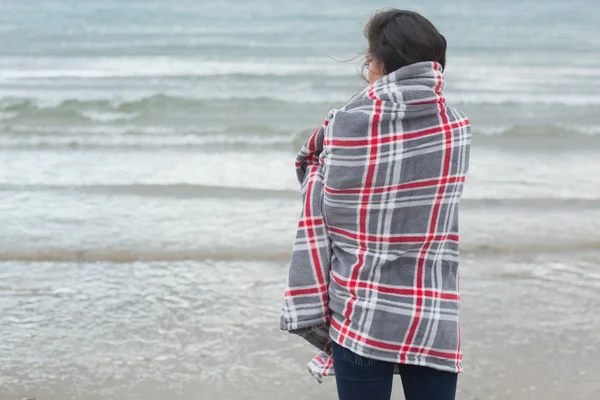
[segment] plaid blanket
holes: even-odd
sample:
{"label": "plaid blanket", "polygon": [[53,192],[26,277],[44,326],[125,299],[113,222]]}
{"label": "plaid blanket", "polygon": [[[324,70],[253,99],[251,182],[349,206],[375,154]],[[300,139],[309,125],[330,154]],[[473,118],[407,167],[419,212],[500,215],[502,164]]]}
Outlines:
{"label": "plaid blanket", "polygon": [[383,361],[424,366],[460,373],[462,357],[459,322],[458,222],[459,206],[469,162],[471,131],[469,120],[460,112],[446,105],[443,90],[442,68],[438,63],[426,62],[404,67],[375,82],[342,109],[331,111],[324,124],[316,130],[301,150],[296,161],[297,176],[302,185],[303,207],[292,257],[280,324],[282,329],[300,335],[319,349],[318,355],[308,364],[309,370],[317,379],[334,374],[330,353],[332,340],[362,356]]}

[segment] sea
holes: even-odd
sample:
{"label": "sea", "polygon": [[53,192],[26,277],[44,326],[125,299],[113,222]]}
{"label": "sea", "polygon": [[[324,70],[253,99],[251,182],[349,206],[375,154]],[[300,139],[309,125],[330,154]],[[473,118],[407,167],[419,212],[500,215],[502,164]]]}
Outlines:
{"label": "sea", "polygon": [[[459,378],[458,400],[599,399],[600,357],[600,4],[597,0],[543,1],[410,0],[391,2],[375,0],[219,0],[88,0],[0,0],[0,400],[35,398],[39,400],[336,399],[333,379],[319,385],[305,370],[313,350],[301,340],[279,331],[278,317],[301,200],[293,166],[296,151],[332,108],[340,107],[365,86],[359,75],[366,46],[362,27],[377,10],[390,6],[423,12],[447,38],[446,94],[449,103],[469,115],[473,125],[472,159],[461,211],[462,320],[465,371]],[[403,399],[400,380],[395,382],[394,398]]]}

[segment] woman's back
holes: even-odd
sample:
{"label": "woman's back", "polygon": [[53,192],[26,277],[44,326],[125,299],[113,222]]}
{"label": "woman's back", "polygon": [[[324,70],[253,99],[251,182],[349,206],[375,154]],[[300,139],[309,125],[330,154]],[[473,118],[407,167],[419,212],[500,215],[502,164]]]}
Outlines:
{"label": "woman's back", "polygon": [[380,80],[364,94],[341,110],[334,112],[324,133],[323,150],[321,154],[324,191],[323,211],[331,243],[331,279],[329,287],[329,307],[332,313],[330,333],[334,341],[361,355],[383,360],[431,366],[457,372],[460,368],[460,349],[458,329],[458,207],[468,166],[471,127],[465,116],[444,104],[442,66],[433,62],[423,62],[404,67]]}
{"label": "woman's back", "polygon": [[469,121],[463,114],[447,105],[443,95],[446,40],[429,21],[417,13],[401,10],[388,10],[376,14],[367,25],[365,32],[369,46],[367,60],[369,88],[340,110],[332,110],[323,125],[314,132],[297,157],[296,168],[303,192],[303,208],[291,261],[288,284],[281,316],[281,328],[300,335],[322,351],[308,364],[310,372],[319,380],[324,376],[336,375],[340,400],[371,399],[390,399],[393,371],[401,374],[407,400],[454,400],[462,359],[459,322],[458,226],[459,206],[469,162],[471,130]]}

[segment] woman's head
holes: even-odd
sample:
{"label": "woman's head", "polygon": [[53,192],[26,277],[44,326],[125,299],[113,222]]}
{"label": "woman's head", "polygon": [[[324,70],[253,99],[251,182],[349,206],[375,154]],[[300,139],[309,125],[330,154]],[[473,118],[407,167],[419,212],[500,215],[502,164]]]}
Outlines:
{"label": "woman's head", "polygon": [[429,20],[415,12],[402,10],[391,9],[377,12],[365,26],[365,36],[368,42],[368,47],[366,64],[368,71],[368,80],[370,84],[376,80],[402,67],[419,62],[432,61],[439,62],[444,68],[446,53],[446,40]]}

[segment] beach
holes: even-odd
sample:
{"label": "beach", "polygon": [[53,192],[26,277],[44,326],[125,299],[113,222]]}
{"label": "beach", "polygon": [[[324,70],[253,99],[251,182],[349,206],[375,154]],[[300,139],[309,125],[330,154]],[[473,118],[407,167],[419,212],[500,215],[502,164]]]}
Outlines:
{"label": "beach", "polygon": [[[313,0],[281,6],[271,1],[224,0],[218,4],[138,0],[77,3],[73,0],[6,0],[0,7],[0,400],[35,397],[39,400],[176,399],[335,399],[334,379],[318,384],[305,369],[314,352],[304,341],[279,330],[279,313],[301,201],[293,164],[297,150],[332,108],[341,106],[364,87],[356,72],[360,60],[345,62],[365,50],[361,24],[386,3],[332,0],[326,4]],[[472,158],[461,210],[461,314],[465,372],[460,375],[458,400],[599,399],[597,374],[600,364],[600,193],[600,38],[594,17],[600,10],[595,1],[527,3],[512,1],[484,6],[473,0],[447,1],[407,1],[401,6],[421,11],[437,25],[449,42],[446,76],[448,103],[468,114],[473,124]],[[394,398],[402,398],[399,378]]]}
{"label": "beach", "polygon": [[[335,384],[331,378],[320,386],[303,367],[314,353],[301,339],[282,334],[275,323],[285,271],[285,262],[246,261],[95,263],[3,263],[1,276],[3,283],[1,399],[14,399],[35,395],[39,399],[166,399],[214,398],[253,400],[279,398],[325,400],[335,398]],[[596,399],[599,388],[596,375],[600,353],[599,322],[595,314],[600,302],[599,254],[587,252],[574,263],[571,254],[465,257],[462,273],[462,313],[465,359],[465,371],[459,378],[458,399]],[[396,398],[401,398],[401,386],[398,379],[395,384]]]}

